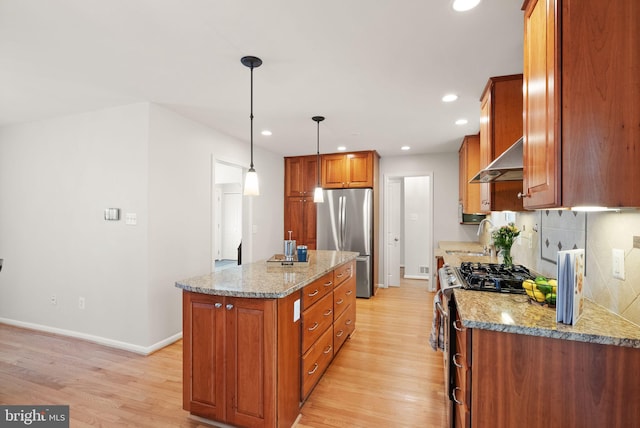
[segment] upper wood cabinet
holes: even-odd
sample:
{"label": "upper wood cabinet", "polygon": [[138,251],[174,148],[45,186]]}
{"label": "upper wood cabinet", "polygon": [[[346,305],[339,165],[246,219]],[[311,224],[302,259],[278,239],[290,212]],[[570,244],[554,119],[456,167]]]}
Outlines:
{"label": "upper wood cabinet", "polygon": [[313,195],[313,193],[318,181],[318,155],[308,155],[310,156],[285,157],[285,197],[295,197]]}
{"label": "upper wood cabinet", "polygon": [[322,174],[322,188],[373,188],[377,173],[377,168],[379,157],[377,153],[373,151],[361,151],[363,152],[327,154],[321,156]]}
{"label": "upper wood cabinet", "polygon": [[469,180],[473,178],[480,169],[480,143],[479,134],[474,135],[469,135],[465,136],[459,150],[459,204],[461,204],[463,213],[475,214],[480,212],[480,186],[477,184],[470,184]]}
{"label": "upper wood cabinet", "polygon": [[640,33],[638,29],[640,1],[567,0],[527,0],[524,5],[524,140],[523,201],[525,208],[569,207],[590,205],[614,207],[640,207],[640,194],[634,186],[640,181],[640,61]]}
{"label": "upper wood cabinet", "polygon": [[[518,140],[523,134],[523,122],[522,117],[523,95],[522,91],[523,75],[510,75],[490,78],[483,92],[481,99],[480,138],[480,167],[484,168]],[[518,181],[499,182],[476,184],[480,189],[480,211],[485,213],[502,210],[523,211],[522,201],[518,198],[518,194],[522,192],[522,182]]]}

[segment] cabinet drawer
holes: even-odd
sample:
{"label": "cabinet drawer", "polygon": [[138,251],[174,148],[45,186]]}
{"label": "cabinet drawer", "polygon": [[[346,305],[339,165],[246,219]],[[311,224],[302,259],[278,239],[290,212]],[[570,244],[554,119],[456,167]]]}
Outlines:
{"label": "cabinet drawer", "polygon": [[471,329],[468,329],[462,326],[461,320],[457,317],[454,323],[454,327],[456,331],[456,354],[458,355],[456,358],[458,363],[463,365],[467,368],[471,368]]}
{"label": "cabinet drawer", "polygon": [[333,290],[334,285],[333,278],[333,272],[329,272],[320,278],[309,284],[302,289],[303,292],[302,297],[302,309],[305,310],[312,306],[316,302],[324,297],[328,293]]}
{"label": "cabinet drawer", "polygon": [[353,276],[354,270],[354,261],[347,263],[338,267],[334,271],[334,277],[335,287],[341,284],[345,281]]}
{"label": "cabinet drawer", "polygon": [[328,328],[303,356],[302,361],[302,395],[303,399],[306,397],[318,381],[333,358],[333,328]]}
{"label": "cabinet drawer", "polygon": [[314,342],[330,327],[333,322],[333,294],[329,293],[310,308],[304,311],[302,315],[302,335],[303,353],[307,351]]}
{"label": "cabinet drawer", "polygon": [[337,319],[355,299],[356,287],[355,281],[348,281],[343,283],[334,289],[334,319]]}
{"label": "cabinet drawer", "polygon": [[345,310],[335,321],[333,329],[334,333],[334,342],[335,354],[340,349],[350,334],[354,331],[355,325],[355,303],[351,303]]}

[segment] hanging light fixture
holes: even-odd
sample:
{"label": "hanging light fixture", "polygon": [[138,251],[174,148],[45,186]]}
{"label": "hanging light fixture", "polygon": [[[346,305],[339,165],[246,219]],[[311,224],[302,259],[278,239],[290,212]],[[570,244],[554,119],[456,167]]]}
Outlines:
{"label": "hanging light fixture", "polygon": [[319,149],[319,128],[320,122],[326,119],[322,116],[315,116],[311,119],[317,123],[317,185],[314,191],[314,199],[313,199],[315,203],[323,203],[324,201],[323,194],[323,190],[321,186],[320,171],[321,167]]}
{"label": "hanging light fixture", "polygon": [[253,157],[253,78],[253,69],[259,67],[262,63],[262,59],[252,56],[246,56],[241,58],[242,64],[250,68],[251,72],[251,83],[250,100],[251,98],[250,107],[251,108],[250,115],[250,121],[251,125],[250,138],[251,158],[250,167],[245,178],[244,195],[251,196],[259,196],[259,186],[257,173],[254,168]]}

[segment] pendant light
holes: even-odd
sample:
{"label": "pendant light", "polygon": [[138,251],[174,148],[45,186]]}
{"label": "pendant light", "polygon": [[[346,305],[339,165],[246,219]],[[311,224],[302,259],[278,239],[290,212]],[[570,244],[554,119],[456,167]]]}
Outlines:
{"label": "pendant light", "polygon": [[326,119],[322,116],[315,116],[311,119],[317,123],[317,185],[314,191],[314,197],[313,201],[316,203],[324,203],[323,190],[321,184],[320,173],[321,167],[319,149],[319,128],[320,122]]}
{"label": "pendant light", "polygon": [[241,58],[242,64],[250,68],[251,72],[250,109],[250,138],[251,158],[250,167],[245,178],[244,195],[251,196],[259,196],[259,186],[257,173],[254,168],[253,157],[253,78],[253,69],[259,67],[262,63],[262,59],[252,56],[246,56]]}

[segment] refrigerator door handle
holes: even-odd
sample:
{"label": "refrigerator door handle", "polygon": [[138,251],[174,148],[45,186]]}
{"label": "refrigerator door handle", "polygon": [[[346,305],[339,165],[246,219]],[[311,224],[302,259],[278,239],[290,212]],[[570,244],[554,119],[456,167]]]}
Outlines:
{"label": "refrigerator door handle", "polygon": [[346,238],[346,196],[339,196],[339,231],[340,229],[339,236],[339,250],[343,252]]}

